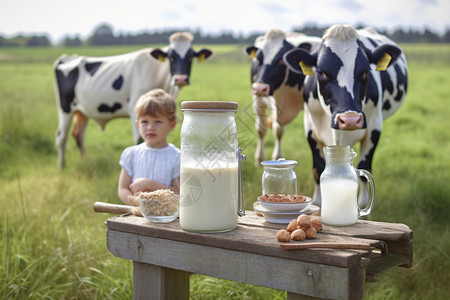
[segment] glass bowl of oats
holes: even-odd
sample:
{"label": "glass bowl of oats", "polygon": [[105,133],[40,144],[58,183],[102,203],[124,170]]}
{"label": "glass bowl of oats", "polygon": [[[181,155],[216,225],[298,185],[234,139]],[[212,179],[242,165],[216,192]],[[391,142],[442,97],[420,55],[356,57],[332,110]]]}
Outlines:
{"label": "glass bowl of oats", "polygon": [[168,189],[163,189],[150,192],[141,192],[139,195],[139,207],[141,212],[146,219],[152,222],[162,223],[166,223],[171,222],[178,218],[179,214],[179,196],[172,191]]}

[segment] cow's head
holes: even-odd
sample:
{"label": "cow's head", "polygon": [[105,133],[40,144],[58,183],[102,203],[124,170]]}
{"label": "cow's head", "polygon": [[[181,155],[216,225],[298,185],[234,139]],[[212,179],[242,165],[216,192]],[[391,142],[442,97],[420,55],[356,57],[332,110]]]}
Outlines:
{"label": "cow's head", "polygon": [[[264,36],[258,37],[255,42],[255,44],[246,48],[247,54],[253,59],[252,64],[251,78],[252,84],[252,94],[259,96],[273,96],[274,91],[282,85],[286,81],[287,69],[283,59],[283,55],[295,46],[287,41],[285,33],[279,30],[271,30]],[[308,50],[310,50],[312,46],[309,42],[303,42],[298,47]]]}
{"label": "cow's head", "polygon": [[160,61],[165,61],[166,57],[170,63],[170,69],[172,77],[172,84],[181,87],[189,84],[189,79],[193,58],[196,57],[200,62],[212,55],[212,51],[208,49],[202,49],[197,52],[193,50],[191,44],[193,37],[189,32],[179,32],[171,35],[169,39],[170,43],[167,52],[160,49],[155,49],[151,51],[151,56],[152,56]]}
{"label": "cow's head", "polygon": [[331,127],[335,129],[352,130],[366,128],[366,119],[362,109],[366,99],[366,89],[368,80],[375,70],[371,69],[371,65],[376,65],[376,71],[383,71],[399,57],[401,51],[397,46],[385,44],[371,50],[364,46],[358,39],[358,32],[349,25],[334,25],[324,33],[322,45],[313,53],[297,49],[292,50],[285,54],[284,59],[289,68],[295,72],[302,73],[306,75],[315,75],[314,80],[317,80],[317,87],[318,97],[324,110],[331,116]]}

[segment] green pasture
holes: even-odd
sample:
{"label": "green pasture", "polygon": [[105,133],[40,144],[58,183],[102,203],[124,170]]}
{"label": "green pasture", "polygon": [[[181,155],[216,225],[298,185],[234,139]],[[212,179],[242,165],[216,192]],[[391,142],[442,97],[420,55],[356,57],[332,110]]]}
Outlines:
{"label": "green pasture", "polygon": [[[57,124],[57,114],[54,95],[52,63],[62,53],[75,53],[98,56],[117,54],[139,49],[139,47],[81,48],[0,48],[0,267],[0,299],[132,299],[132,263],[115,257],[106,249],[106,231],[105,220],[113,215],[93,213],[93,202],[98,201],[120,203],[116,193],[119,170],[118,160],[122,150],[132,143],[131,124],[129,119],[118,119],[109,123],[103,133],[94,121],[89,124],[86,141],[87,156],[81,158],[73,140],[69,140],[67,147],[67,168],[58,170],[54,137]],[[450,184],[450,45],[404,45],[409,65],[409,90],[407,101],[398,113],[385,122],[380,142],[375,154],[373,173],[377,188],[375,209],[368,219],[408,224],[414,232],[414,256],[412,269],[396,268],[379,277],[377,282],[366,284],[365,299],[447,299],[449,291],[450,273],[450,234],[449,230]],[[235,45],[221,46],[210,45],[216,53],[211,59],[193,66],[190,86],[182,90],[177,101],[196,100],[223,100],[240,102],[237,117],[240,145],[247,157],[243,165],[245,209],[251,209],[255,199],[261,192],[261,168],[254,165],[254,154],[256,141],[250,91],[250,62],[244,53],[244,47]],[[191,276],[191,299],[284,299],[286,292],[197,275]],[[283,143],[285,158],[300,161],[296,169],[301,194],[312,195],[313,187],[311,154],[304,135],[302,113],[286,127]],[[179,123],[169,137],[170,142],[178,146],[182,115],[179,111]],[[272,150],[273,138],[270,130],[266,142],[266,154],[268,159]]]}

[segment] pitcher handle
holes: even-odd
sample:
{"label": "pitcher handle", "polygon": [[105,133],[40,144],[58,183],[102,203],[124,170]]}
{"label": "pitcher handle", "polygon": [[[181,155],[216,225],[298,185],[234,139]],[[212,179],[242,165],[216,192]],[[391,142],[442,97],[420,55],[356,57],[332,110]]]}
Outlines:
{"label": "pitcher handle", "polygon": [[375,185],[373,177],[371,173],[366,170],[362,169],[357,169],[358,175],[367,179],[368,186],[369,198],[367,205],[362,209],[359,210],[359,216],[365,216],[370,214],[373,208],[375,199]]}
{"label": "pitcher handle", "polygon": [[246,156],[241,154],[241,150],[239,147],[237,151],[238,165],[238,193],[239,191],[238,200],[238,211],[237,213],[239,217],[245,216],[245,210],[243,207],[243,184],[242,165],[242,160],[246,160]]}

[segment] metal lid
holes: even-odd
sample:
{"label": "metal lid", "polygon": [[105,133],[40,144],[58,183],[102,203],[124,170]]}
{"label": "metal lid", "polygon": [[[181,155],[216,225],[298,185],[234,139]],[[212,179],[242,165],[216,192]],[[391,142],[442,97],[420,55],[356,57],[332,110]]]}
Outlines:
{"label": "metal lid", "polygon": [[261,162],[261,165],[270,167],[277,168],[292,167],[297,165],[298,163],[297,161],[291,160],[286,160],[283,158],[281,158],[276,161],[265,161]]}
{"label": "metal lid", "polygon": [[238,107],[238,103],[236,102],[218,101],[185,101],[181,103],[181,107],[182,111],[188,110],[199,111],[236,111]]}

